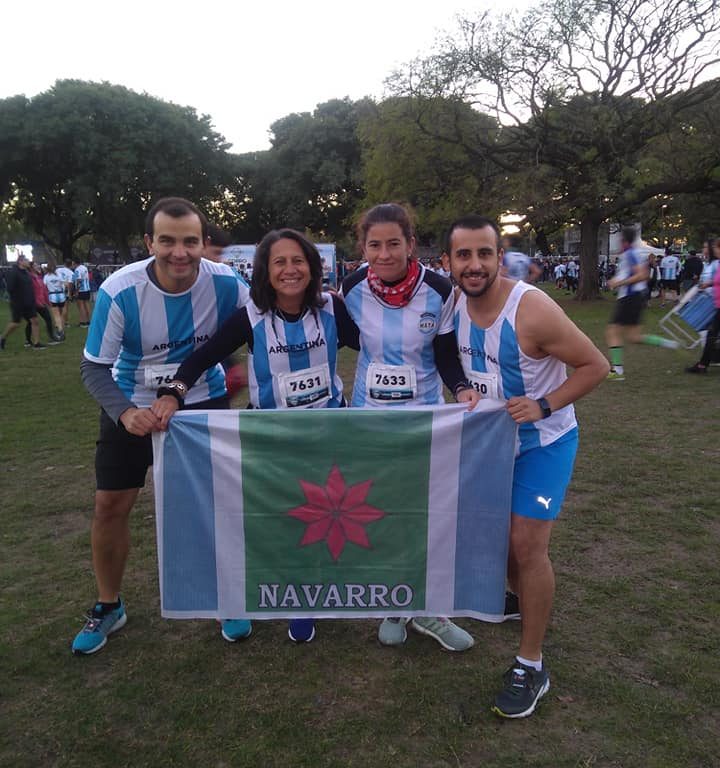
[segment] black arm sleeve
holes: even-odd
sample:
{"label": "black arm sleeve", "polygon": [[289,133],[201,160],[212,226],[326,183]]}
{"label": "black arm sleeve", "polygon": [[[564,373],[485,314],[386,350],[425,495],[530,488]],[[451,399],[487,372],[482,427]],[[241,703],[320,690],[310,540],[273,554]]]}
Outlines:
{"label": "black arm sleeve", "polygon": [[249,342],[252,338],[252,331],[246,310],[242,308],[233,313],[223,325],[205,344],[193,352],[180,366],[174,378],[183,382],[190,389],[202,373],[230,356],[236,349]]}
{"label": "black arm sleeve", "polygon": [[80,367],[82,382],[89,393],[117,425],[120,416],[124,411],[135,406],[125,395],[112,378],[111,365],[98,364],[83,357]]}
{"label": "black arm sleeve", "polygon": [[350,316],[343,300],[339,295],[332,294],[333,308],[338,334],[338,346],[347,346],[355,350],[359,350],[360,346],[359,341],[359,330],[357,326]]}
{"label": "black arm sleeve", "polygon": [[451,331],[452,332],[436,336],[433,341],[433,346],[435,361],[437,367],[443,381],[451,393],[455,394],[456,387],[467,380],[459,360],[458,355],[457,342],[455,332]]}

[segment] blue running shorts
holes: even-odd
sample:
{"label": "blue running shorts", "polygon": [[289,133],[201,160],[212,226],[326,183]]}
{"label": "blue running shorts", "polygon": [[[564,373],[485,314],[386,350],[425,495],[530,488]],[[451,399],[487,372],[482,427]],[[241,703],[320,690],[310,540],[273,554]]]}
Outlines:
{"label": "blue running shorts", "polygon": [[576,427],[549,445],[533,448],[519,455],[515,460],[512,496],[512,514],[543,520],[555,520],[558,516],[572,475],[578,444],[578,429]]}

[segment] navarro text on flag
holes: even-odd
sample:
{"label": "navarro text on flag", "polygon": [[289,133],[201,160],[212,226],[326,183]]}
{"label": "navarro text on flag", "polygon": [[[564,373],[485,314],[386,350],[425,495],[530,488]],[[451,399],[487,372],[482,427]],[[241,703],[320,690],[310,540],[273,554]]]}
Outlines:
{"label": "navarro text on flag", "polygon": [[486,401],[470,414],[463,405],[415,408],[178,412],[166,433],[154,434],[154,476],[162,615],[171,618],[207,618],[368,617],[430,615],[492,617],[503,613],[512,479],[517,427],[498,401]]}

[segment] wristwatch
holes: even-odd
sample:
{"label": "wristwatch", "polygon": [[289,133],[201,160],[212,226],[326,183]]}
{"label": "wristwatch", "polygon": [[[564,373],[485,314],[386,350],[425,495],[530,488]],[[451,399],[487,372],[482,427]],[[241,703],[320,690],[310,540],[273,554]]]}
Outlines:
{"label": "wristwatch", "polygon": [[542,397],[536,401],[541,408],[542,416],[541,418],[544,419],[548,417],[552,414],[552,410],[546,398]]}
{"label": "wristwatch", "polygon": [[175,397],[181,407],[188,392],[188,387],[182,382],[178,380],[174,380],[158,388],[157,393],[157,397],[160,397],[164,395],[169,395]]}
{"label": "wristwatch", "polygon": [[464,390],[473,388],[472,384],[469,380],[465,379],[458,382],[455,387],[453,391],[453,395],[457,401],[457,396],[459,392]]}

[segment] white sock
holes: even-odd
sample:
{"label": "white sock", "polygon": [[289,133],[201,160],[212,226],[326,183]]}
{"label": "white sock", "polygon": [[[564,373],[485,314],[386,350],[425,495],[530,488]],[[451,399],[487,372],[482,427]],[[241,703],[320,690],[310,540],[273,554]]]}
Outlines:
{"label": "white sock", "polygon": [[521,656],[517,655],[516,658],[519,663],[525,666],[529,667],[538,671],[542,671],[542,657],[538,660],[530,660]]}

